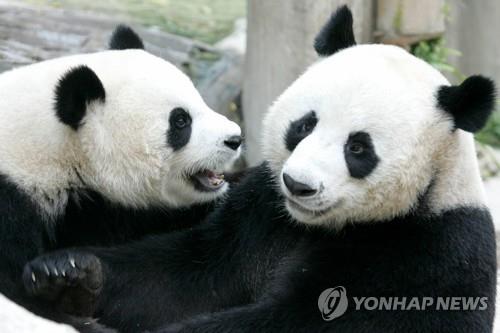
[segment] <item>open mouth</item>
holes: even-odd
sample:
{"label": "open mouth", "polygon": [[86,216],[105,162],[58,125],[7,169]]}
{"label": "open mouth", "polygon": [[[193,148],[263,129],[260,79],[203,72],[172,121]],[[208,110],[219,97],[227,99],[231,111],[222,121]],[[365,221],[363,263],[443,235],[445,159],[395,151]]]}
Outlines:
{"label": "open mouth", "polygon": [[215,192],[219,190],[223,187],[226,182],[224,179],[224,174],[209,170],[203,170],[191,176],[190,179],[196,189],[203,192]]}

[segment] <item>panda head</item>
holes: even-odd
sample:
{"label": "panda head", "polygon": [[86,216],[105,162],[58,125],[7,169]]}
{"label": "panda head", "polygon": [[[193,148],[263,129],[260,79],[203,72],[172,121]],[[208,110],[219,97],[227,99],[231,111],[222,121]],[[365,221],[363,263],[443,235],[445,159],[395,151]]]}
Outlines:
{"label": "panda head", "polygon": [[241,132],[238,125],[213,111],[206,105],[188,77],[169,63],[142,50],[143,44],[139,37],[129,28],[122,26],[116,29],[110,42],[111,50],[89,55],[79,63],[70,66],[59,80],[55,92],[55,109],[57,117],[65,126],[69,139],[75,141],[75,170],[77,181],[115,201],[131,206],[166,205],[176,207],[209,201],[223,194],[228,186],[223,179],[222,173],[240,154]]}
{"label": "panda head", "polygon": [[483,127],[494,107],[494,86],[491,80],[478,76],[469,77],[459,86],[451,86],[443,76],[429,65],[400,48],[386,45],[356,45],[352,31],[352,16],[347,7],[342,7],[332,17],[317,37],[315,47],[322,59],[313,65],[281,95],[270,109],[264,121],[264,153],[283,195],[287,211],[297,220],[306,224],[341,226],[346,223],[385,220],[408,213],[425,205],[432,214],[456,206],[483,204],[483,194],[475,157],[472,134]]}

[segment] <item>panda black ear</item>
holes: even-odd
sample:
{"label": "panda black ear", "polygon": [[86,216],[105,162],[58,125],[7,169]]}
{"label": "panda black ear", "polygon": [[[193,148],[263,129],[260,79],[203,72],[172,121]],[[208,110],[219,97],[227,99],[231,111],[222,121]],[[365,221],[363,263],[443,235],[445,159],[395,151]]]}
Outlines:
{"label": "panda black ear", "polygon": [[353,18],[350,9],[345,5],[337,9],[315,38],[314,47],[319,56],[329,56],[340,50],[356,45],[356,43],[353,31]]}
{"label": "panda black ear", "polygon": [[473,133],[482,130],[495,107],[495,86],[493,81],[487,78],[480,76],[471,76],[458,86],[443,86],[438,89],[438,104],[441,109],[452,115],[455,123],[455,127]]}
{"label": "panda black ear", "polygon": [[60,79],[55,91],[56,99],[55,107],[57,116],[61,122],[69,126],[75,130],[80,126],[81,122],[84,117],[89,103],[96,101],[105,102],[105,91],[102,83],[94,71],[85,65],[81,65],[70,70]]}
{"label": "panda black ear", "polygon": [[125,25],[120,25],[115,28],[110,39],[109,44],[109,48],[112,50],[138,49],[144,49],[144,45],[142,39],[138,36],[136,32],[129,27]]}

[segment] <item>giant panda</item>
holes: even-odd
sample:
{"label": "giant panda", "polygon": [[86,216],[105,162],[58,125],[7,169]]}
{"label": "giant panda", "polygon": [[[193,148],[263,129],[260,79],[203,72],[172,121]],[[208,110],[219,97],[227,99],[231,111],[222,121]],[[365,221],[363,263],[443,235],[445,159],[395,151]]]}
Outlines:
{"label": "giant panda", "polygon": [[[82,270],[69,265],[71,261],[90,262],[104,271],[104,284],[95,314],[102,322],[123,332],[153,331],[162,332],[453,332],[491,332],[495,305],[496,263],[495,239],[491,217],[486,207],[474,149],[473,133],[482,128],[494,108],[495,90],[492,80],[473,75],[459,85],[451,85],[437,70],[399,47],[384,45],[356,45],[352,28],[352,15],[347,7],[340,7],[316,38],[315,49],[322,57],[289,87],[271,107],[264,121],[263,148],[266,161],[250,173],[239,185],[229,192],[227,202],[210,215],[207,222],[193,229],[114,248],[79,248],[40,257],[26,266],[25,274],[35,274],[40,281],[27,287],[45,290],[68,283],[65,279],[48,276],[43,272],[43,264],[77,274]],[[361,298],[398,297],[397,304],[417,298],[417,306],[406,304],[391,309],[373,307],[373,300],[365,307],[356,308]],[[470,299],[476,307],[459,306]],[[424,296],[427,308],[421,306]],[[93,276],[91,269],[85,276]]]}
{"label": "giant panda", "polygon": [[0,74],[0,293],[38,314],[51,318],[56,312],[52,306],[26,294],[22,281],[22,269],[28,261],[45,252],[77,245],[111,245],[137,239],[145,235],[190,227],[200,221],[212,208],[215,201],[226,193],[228,186],[221,174],[240,154],[241,132],[238,125],[210,109],[204,102],[188,77],[169,63],[144,51],[142,40],[127,26],[118,26],[110,41],[111,50],[90,54],[77,55],[53,59]]}

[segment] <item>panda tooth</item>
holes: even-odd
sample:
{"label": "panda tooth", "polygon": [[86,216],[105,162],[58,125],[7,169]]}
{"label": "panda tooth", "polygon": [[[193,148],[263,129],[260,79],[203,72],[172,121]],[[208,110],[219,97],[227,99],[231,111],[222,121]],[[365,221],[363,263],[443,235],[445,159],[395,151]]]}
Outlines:
{"label": "panda tooth", "polygon": [[223,181],[217,178],[215,179],[211,182],[213,186],[219,186],[222,182]]}
{"label": "panda tooth", "polygon": [[32,280],[35,284],[36,282],[36,277],[34,272],[32,272],[31,275]]}

